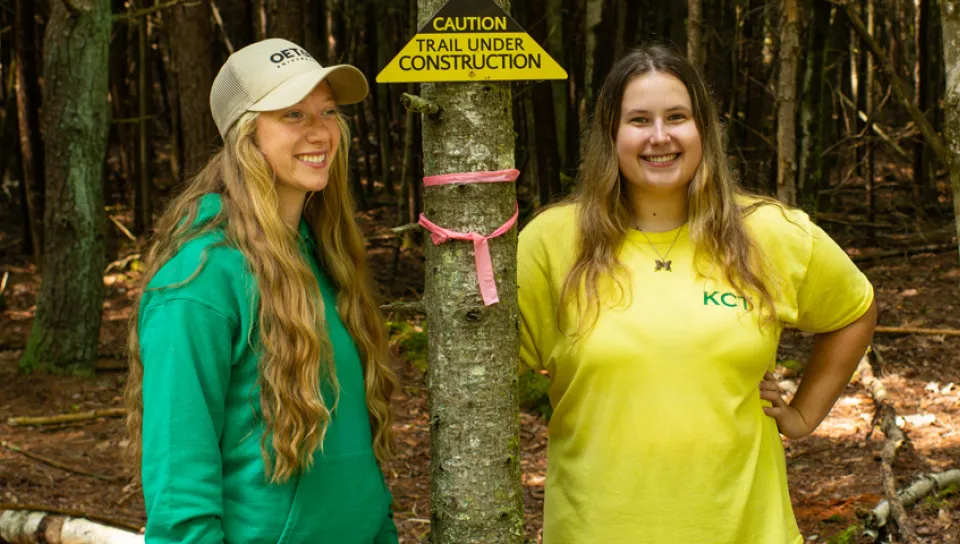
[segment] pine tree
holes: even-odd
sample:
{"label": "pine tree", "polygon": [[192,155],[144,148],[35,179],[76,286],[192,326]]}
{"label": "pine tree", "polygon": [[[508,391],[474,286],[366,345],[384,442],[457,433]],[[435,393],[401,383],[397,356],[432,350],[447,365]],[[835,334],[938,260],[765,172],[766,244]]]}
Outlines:
{"label": "pine tree", "polygon": [[[522,497],[520,479],[518,389],[518,318],[516,280],[517,228],[489,241],[500,303],[484,307],[478,288],[473,243],[453,240],[438,246],[426,241],[426,278],[424,299],[430,345],[428,379],[430,395],[432,540],[435,544],[520,544],[523,534]],[[509,170],[514,164],[514,135],[510,84],[488,82],[422,84],[422,97],[442,108],[440,115],[424,116],[422,126],[425,176],[462,172]],[[508,220],[516,211],[516,191],[512,182],[433,186],[424,190],[425,217],[445,229],[489,235]],[[418,27],[422,27],[446,0],[418,0]]]}

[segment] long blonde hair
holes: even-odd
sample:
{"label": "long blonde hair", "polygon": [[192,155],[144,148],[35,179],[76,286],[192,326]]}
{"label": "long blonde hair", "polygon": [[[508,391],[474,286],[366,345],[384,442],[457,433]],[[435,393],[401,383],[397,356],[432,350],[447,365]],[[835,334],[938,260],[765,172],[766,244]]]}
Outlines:
{"label": "long blonde hair", "polygon": [[[566,202],[576,204],[579,233],[579,246],[575,261],[563,284],[557,318],[561,329],[567,331],[564,319],[568,302],[574,298],[578,316],[575,334],[580,334],[594,323],[600,309],[599,282],[613,279],[623,293],[622,275],[629,273],[618,259],[618,253],[633,220],[619,170],[616,140],[625,88],[635,78],[654,71],[672,75],[684,84],[691,98],[694,119],[702,141],[703,157],[699,168],[688,187],[688,224],[698,263],[708,262],[718,265],[724,277],[739,295],[749,300],[752,307],[758,307],[765,324],[774,316],[773,298],[766,281],[766,267],[745,227],[744,217],[758,205],[777,201],[761,198],[752,205],[741,207],[737,197],[743,194],[726,156],[722,128],[708,90],[701,76],[683,56],[664,45],[650,44],[634,50],[615,64],[605,79],[598,95],[595,111],[584,143],[576,190]],[[579,307],[581,287],[586,291],[586,310]],[[747,291],[759,297],[759,305],[753,303]]]}
{"label": "long blonde hair", "polygon": [[[246,112],[226,135],[224,146],[175,199],[157,225],[154,241],[147,255],[141,286],[144,290],[159,269],[189,240],[220,225],[227,243],[242,252],[259,289],[256,321],[259,325],[259,401],[266,429],[261,439],[261,449],[270,482],[282,482],[312,465],[313,454],[322,444],[336,400],[322,398],[320,380],[327,379],[335,391],[339,391],[318,283],[299,250],[297,234],[280,217],[274,174],[255,142],[258,113]],[[355,205],[347,181],[349,129],[339,114],[340,140],[325,190],[309,195],[302,214],[318,242],[317,257],[337,289],[337,309],[357,347],[361,358],[375,456],[383,464],[393,453],[392,419],[389,402],[397,380],[389,366],[384,326],[366,260],[364,241],[354,218]],[[143,369],[137,332],[139,296],[131,316],[128,346],[131,365],[125,391],[130,460],[140,460],[143,403],[142,394]],[[209,193],[219,193],[223,205],[219,214],[200,229],[195,224],[200,198]]]}

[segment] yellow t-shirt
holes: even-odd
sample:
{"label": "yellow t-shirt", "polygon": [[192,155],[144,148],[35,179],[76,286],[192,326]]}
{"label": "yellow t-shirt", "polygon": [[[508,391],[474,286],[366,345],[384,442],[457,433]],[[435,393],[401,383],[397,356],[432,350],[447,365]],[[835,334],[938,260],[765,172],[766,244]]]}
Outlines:
{"label": "yellow t-shirt", "polygon": [[[837,245],[802,212],[764,204],[746,217],[747,227],[769,264],[775,283],[777,324],[760,331],[756,309],[751,311],[727,283],[698,276],[693,267],[694,249],[684,225],[669,256],[672,271],[655,271],[656,252],[638,230],[629,232],[618,257],[630,274],[626,296],[619,300],[610,284],[603,288],[607,303],[591,331],[577,341],[559,332],[556,317],[560,289],[574,259],[578,240],[575,206],[566,205],[543,212],[520,233],[518,273],[522,361],[534,370],[546,369],[552,378],[550,397],[554,412],[550,422],[544,520],[544,544],[802,544],[787,490],[784,452],[774,419],[764,415],[758,387],[765,371],[773,368],[781,330],[785,326],[816,332],[836,331],[863,315],[874,300],[871,284]],[[663,255],[679,232],[646,234]]]}

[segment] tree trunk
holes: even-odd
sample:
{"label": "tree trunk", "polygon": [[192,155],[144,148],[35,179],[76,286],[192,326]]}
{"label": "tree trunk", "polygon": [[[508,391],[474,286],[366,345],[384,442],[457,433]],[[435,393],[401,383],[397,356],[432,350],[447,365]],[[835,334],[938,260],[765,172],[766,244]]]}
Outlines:
{"label": "tree trunk", "polygon": [[[552,101],[556,123],[560,169],[564,171],[576,169],[577,157],[567,157],[567,126],[568,82],[563,80],[549,82],[552,90]],[[555,59],[564,59],[564,49],[563,0],[535,0],[544,4],[546,16],[544,20],[547,26],[544,36],[544,47],[550,56]]]}
{"label": "tree trunk", "polygon": [[807,51],[805,57],[805,69],[803,81],[803,93],[800,117],[800,130],[801,138],[798,174],[799,191],[803,196],[799,198],[806,204],[816,204],[819,191],[821,187],[823,171],[823,160],[821,156],[823,149],[824,127],[831,112],[824,108],[828,90],[824,82],[824,75],[832,59],[826,49],[826,37],[830,22],[830,5],[818,0],[807,0],[807,10],[814,13],[807,30]]}
{"label": "tree trunk", "polygon": [[787,205],[796,205],[796,175],[797,171],[796,144],[797,74],[800,52],[799,36],[800,25],[798,0],[783,0],[782,7],[783,24],[782,24],[780,56],[780,71],[778,89],[778,148],[777,193],[779,199]]}
{"label": "tree trunk", "polygon": [[[127,197],[134,194],[131,190],[131,181],[137,177],[134,134],[136,124],[121,121],[136,117],[133,105],[137,91],[132,82],[131,66],[136,66],[136,50],[132,48],[138,29],[146,25],[135,23],[145,22],[146,18],[133,20],[131,24],[120,25],[113,34],[110,46],[110,87],[111,123],[108,136],[108,156],[116,157],[116,161],[108,161],[105,170],[106,182],[104,188],[105,203],[107,207],[130,201]],[[145,7],[143,1],[126,3],[122,0],[111,0],[111,8],[114,13],[130,13],[141,7]]]}
{"label": "tree trunk", "polygon": [[263,0],[263,5],[266,18],[266,38],[282,38],[303,46],[304,38],[305,15],[304,11],[303,0]]}
{"label": "tree trunk", "polygon": [[45,192],[44,153],[41,139],[39,113],[40,91],[36,64],[37,58],[34,16],[36,7],[34,0],[15,0],[14,44],[17,114],[25,201],[30,229],[25,234],[24,253],[32,253],[38,266],[42,263],[44,205]]}
{"label": "tree trunk", "polygon": [[700,71],[703,67],[704,54],[702,40],[702,0],[688,0],[687,4],[688,8],[687,23],[687,57],[690,63]]}
{"label": "tree trunk", "polygon": [[[580,132],[583,125],[585,88],[585,47],[563,47],[565,55],[568,77],[566,84],[567,106],[565,139],[567,160],[572,169],[578,164],[580,147]],[[586,0],[564,0],[563,33],[565,40],[575,40],[579,44],[584,34],[584,15],[586,11]]]}
{"label": "tree trunk", "polygon": [[949,160],[949,169],[958,237],[960,237],[960,0],[941,0],[941,13],[944,57],[947,83],[944,99],[944,132],[947,143],[947,152]]}
{"label": "tree trunk", "polygon": [[[861,118],[860,111],[869,116],[867,109],[867,98],[868,94],[866,80],[867,80],[869,53],[862,47],[858,47],[858,42],[852,42],[851,56],[856,59],[851,73],[855,82],[855,100],[856,108],[854,120],[854,132],[857,138],[864,138],[855,145],[855,162],[857,175],[866,183],[865,167],[866,135],[866,123],[868,118]],[[859,9],[866,19],[866,0],[859,0]],[[851,11],[854,6],[850,6]]]}
{"label": "tree trunk", "polygon": [[182,166],[181,172],[187,177],[194,175],[201,169],[215,148],[218,138],[218,133],[209,108],[209,94],[216,71],[210,45],[214,39],[209,5],[204,1],[195,4],[183,3],[171,8],[171,23],[168,28],[171,59],[177,87]]}
{"label": "tree trunk", "polygon": [[134,225],[138,233],[148,233],[152,223],[152,189],[149,153],[149,143],[147,127],[148,105],[147,107],[148,95],[147,75],[150,70],[147,61],[147,25],[145,20],[138,27],[137,93],[139,118],[137,140],[137,161],[138,183],[135,192],[135,214]]}
{"label": "tree trunk", "polygon": [[235,49],[239,49],[254,41],[254,24],[255,16],[252,0],[212,0],[215,4],[220,13],[226,35]]}
{"label": "tree trunk", "polygon": [[[373,93],[377,124],[378,153],[380,161],[381,180],[387,195],[395,195],[394,175],[392,171],[393,162],[392,151],[394,147],[391,126],[392,119],[390,85],[374,85]],[[367,53],[372,70],[371,74],[378,73],[390,60],[387,50],[389,42],[386,31],[387,25],[382,23],[389,17],[389,6],[382,0],[378,0],[371,5],[371,21],[372,30],[368,38]]]}
{"label": "tree trunk", "polygon": [[743,156],[742,175],[744,186],[756,190],[766,186],[761,180],[761,154],[767,152],[762,134],[767,100],[760,100],[755,97],[766,95],[766,89],[763,79],[764,72],[762,60],[763,27],[762,0],[747,0],[747,7],[743,27],[743,51],[744,111],[743,122],[734,124],[740,137],[735,140],[739,142]]}
{"label": "tree trunk", "polygon": [[[828,31],[822,76],[823,82],[823,98],[820,111],[823,134],[822,149],[829,149],[844,136],[846,104],[837,96],[842,93],[849,97],[847,89],[850,79],[843,76],[849,63],[845,60],[849,50],[849,25],[847,19],[841,15],[839,8],[833,6],[831,18],[832,23]],[[830,211],[833,203],[832,193],[820,189],[829,188],[833,177],[840,181],[841,177],[839,165],[844,155],[838,151],[825,154],[820,150],[817,168],[821,171],[816,207],[818,212]],[[830,92],[835,88],[840,92]]]}
{"label": "tree trunk", "polygon": [[[561,196],[560,168],[561,164],[556,117],[556,110],[554,106],[552,82],[538,82],[533,84],[532,92],[533,96],[532,105],[534,124],[537,129],[534,135],[535,141],[537,178],[540,206],[545,205]],[[534,41],[543,44],[548,42],[548,17],[526,27]],[[531,13],[544,13],[547,8],[547,0],[532,0],[530,7]]]}
{"label": "tree trunk", "polygon": [[599,9],[600,13],[599,20],[594,28],[593,35],[596,37],[591,61],[591,99],[589,103],[593,103],[604,78],[609,71],[617,57],[614,52],[616,47],[616,30],[619,20],[620,14],[618,13],[617,0],[608,0]]}
{"label": "tree trunk", "polygon": [[[702,68],[702,72],[710,83],[714,97],[718,106],[718,112],[722,118],[726,111],[725,107],[733,93],[733,72],[731,64],[731,52],[735,46],[732,39],[736,10],[730,4],[735,0],[717,0],[705,3],[701,1],[700,23],[701,40],[699,58]],[[704,21],[710,21],[710,32],[704,34]],[[682,6],[684,2],[676,2]]]}
{"label": "tree trunk", "polygon": [[[916,54],[916,59],[914,71],[915,81],[915,102],[920,111],[927,115],[930,103],[929,88],[929,75],[930,69],[928,43],[930,12],[930,0],[919,0],[916,5],[915,23],[916,27],[914,46]],[[915,208],[919,210],[923,209],[924,196],[931,192],[927,190],[930,173],[930,162],[925,143],[921,140],[914,142],[914,154],[913,161],[914,181],[912,194]]]}
{"label": "tree trunk", "polygon": [[102,190],[102,175],[109,121],[108,84],[111,13],[109,0],[67,0],[53,3],[44,41],[44,123],[47,185],[44,222],[44,272],[33,326],[21,363],[21,368],[92,372],[96,359],[103,297],[104,241],[105,220]]}
{"label": "tree trunk", "polygon": [[303,24],[304,39],[301,45],[309,52],[324,66],[331,64],[327,61],[326,54],[326,45],[325,41],[328,35],[324,32],[325,16],[328,6],[326,0],[302,0],[304,13]]}
{"label": "tree trunk", "polygon": [[[473,243],[453,240],[438,246],[426,242],[425,304],[429,335],[429,373],[431,437],[431,531],[433,544],[519,544],[524,540],[520,470],[517,354],[519,349],[516,280],[516,227],[489,242],[500,303],[484,307],[478,289]],[[424,172],[426,176],[458,172],[499,171],[514,166],[514,140],[510,84],[496,83],[422,84],[422,97],[444,108],[440,117],[423,117]],[[516,191],[512,183],[481,183],[427,187],[424,197],[425,216],[435,224],[454,231],[490,234],[507,221],[516,211]],[[418,0],[419,26],[424,25],[445,0]]]}
{"label": "tree trunk", "polygon": [[[866,153],[865,158],[864,179],[866,190],[866,203],[868,211],[868,223],[876,224],[876,203],[874,171],[874,139],[871,133],[875,113],[873,96],[874,86],[874,68],[872,56],[866,55],[864,79],[859,83],[863,85],[862,93],[867,120],[863,134]],[[875,34],[874,9],[873,0],[864,0],[868,32],[871,36]],[[868,238],[867,243],[871,246],[875,244],[876,228],[868,225]]]}
{"label": "tree trunk", "polygon": [[602,80],[603,74],[598,74],[595,63],[601,25],[604,1],[599,0],[585,0],[584,32],[585,40],[584,90],[587,103],[591,104]]}

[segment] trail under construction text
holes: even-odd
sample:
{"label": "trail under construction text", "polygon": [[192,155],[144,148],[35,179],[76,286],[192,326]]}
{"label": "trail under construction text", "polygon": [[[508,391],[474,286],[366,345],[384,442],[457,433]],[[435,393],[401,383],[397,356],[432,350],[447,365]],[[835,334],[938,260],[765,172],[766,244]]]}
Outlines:
{"label": "trail under construction text", "polygon": [[400,69],[406,71],[456,70],[515,69],[542,68],[541,52],[527,52],[524,46],[524,39],[520,37],[500,37],[462,36],[438,38],[418,36],[413,41],[416,45],[416,54],[410,55],[401,54],[398,58]]}

